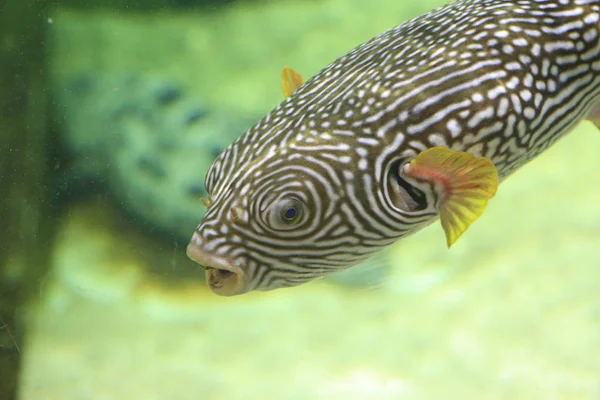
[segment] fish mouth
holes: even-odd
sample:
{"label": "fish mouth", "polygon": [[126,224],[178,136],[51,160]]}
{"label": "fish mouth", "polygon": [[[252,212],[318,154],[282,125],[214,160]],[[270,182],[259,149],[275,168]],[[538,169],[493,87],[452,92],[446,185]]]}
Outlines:
{"label": "fish mouth", "polygon": [[205,269],[206,280],[211,290],[216,294],[223,296],[232,296],[246,292],[246,279],[244,271],[234,262],[226,258],[214,255],[204,251],[192,240],[186,250],[187,256]]}

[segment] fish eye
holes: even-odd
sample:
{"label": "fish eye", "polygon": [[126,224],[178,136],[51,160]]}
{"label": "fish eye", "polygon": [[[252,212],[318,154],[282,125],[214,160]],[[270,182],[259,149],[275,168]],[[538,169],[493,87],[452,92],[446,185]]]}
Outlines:
{"label": "fish eye", "polygon": [[297,214],[297,210],[295,207],[291,206],[289,207],[283,211],[283,219],[287,221],[292,221],[296,218]]}
{"label": "fish eye", "polygon": [[271,209],[269,218],[269,222],[272,228],[279,230],[284,230],[291,229],[303,220],[304,212],[304,206],[300,201],[294,198],[279,200]]}

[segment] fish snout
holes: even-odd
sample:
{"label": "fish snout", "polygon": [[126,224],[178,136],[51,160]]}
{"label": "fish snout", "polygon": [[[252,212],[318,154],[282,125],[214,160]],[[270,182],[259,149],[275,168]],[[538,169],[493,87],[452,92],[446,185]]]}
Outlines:
{"label": "fish snout", "polygon": [[197,263],[205,269],[206,280],[211,290],[216,294],[224,296],[231,296],[247,292],[246,277],[244,272],[236,262],[221,255],[217,255],[207,250],[203,240],[196,231],[187,247],[186,253],[189,258]]}

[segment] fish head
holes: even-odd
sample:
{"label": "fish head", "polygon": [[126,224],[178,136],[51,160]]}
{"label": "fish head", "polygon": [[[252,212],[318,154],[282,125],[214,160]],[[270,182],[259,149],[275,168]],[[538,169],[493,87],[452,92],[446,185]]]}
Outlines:
{"label": "fish head", "polygon": [[205,268],[208,285],[216,294],[230,296],[256,290],[268,290],[299,285],[360,263],[382,248],[432,221],[436,214],[428,185],[406,180],[401,176],[402,166],[412,158],[410,154],[398,157],[398,153],[360,147],[356,155],[356,145],[323,134],[319,139],[298,137],[293,141],[273,144],[253,153],[245,142],[249,140],[243,136],[222,152],[207,173],[205,184],[210,197],[208,207],[187,248],[188,256]]}

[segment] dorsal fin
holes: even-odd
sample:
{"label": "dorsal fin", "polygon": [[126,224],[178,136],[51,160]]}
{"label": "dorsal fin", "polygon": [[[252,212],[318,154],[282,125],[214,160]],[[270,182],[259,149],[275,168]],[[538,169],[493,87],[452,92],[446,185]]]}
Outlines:
{"label": "dorsal fin", "polygon": [[283,93],[286,98],[292,95],[303,83],[302,78],[297,72],[292,69],[288,67],[284,67],[281,74],[281,81]]}

